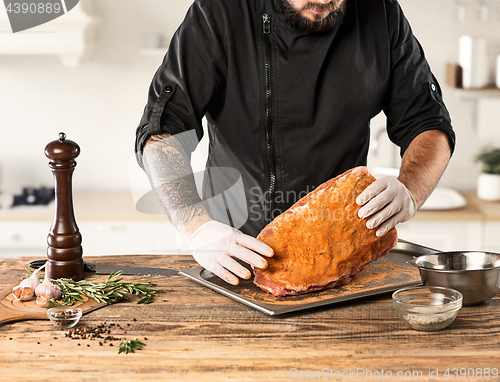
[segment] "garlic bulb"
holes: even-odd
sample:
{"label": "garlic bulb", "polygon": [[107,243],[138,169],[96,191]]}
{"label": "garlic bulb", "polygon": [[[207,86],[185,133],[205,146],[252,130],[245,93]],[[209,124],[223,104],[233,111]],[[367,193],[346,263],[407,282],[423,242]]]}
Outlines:
{"label": "garlic bulb", "polygon": [[21,288],[20,286],[16,286],[15,288],[14,286],[13,292],[12,292],[16,300],[21,301],[28,301],[32,299],[34,295],[34,289],[27,287]]}
{"label": "garlic bulb", "polygon": [[45,277],[43,282],[35,289],[35,293],[37,297],[36,303],[40,306],[44,307],[48,305],[48,300],[53,299],[57,300],[61,297],[62,293],[59,287],[51,282],[48,276],[48,268],[45,273]]}
{"label": "garlic bulb", "polygon": [[20,284],[13,289],[13,294],[16,300],[27,301],[31,300],[34,295],[36,288],[41,284],[38,278],[37,273],[46,266],[45,265],[40,268],[35,270],[31,276],[21,281]]}

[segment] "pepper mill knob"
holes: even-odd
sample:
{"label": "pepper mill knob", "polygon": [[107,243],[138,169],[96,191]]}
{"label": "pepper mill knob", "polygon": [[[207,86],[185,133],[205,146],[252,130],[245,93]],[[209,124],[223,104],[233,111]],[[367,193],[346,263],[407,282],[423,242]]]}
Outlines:
{"label": "pepper mill knob", "polygon": [[80,148],[77,143],[70,140],[66,140],[66,134],[63,132],[59,132],[59,139],[53,141],[46,145],[45,150],[45,155],[50,159],[49,166],[52,170],[53,166],[59,167],[62,165],[70,165],[70,163],[62,163],[67,161],[71,162],[73,169],[76,165],[75,158],[79,156],[80,152]]}
{"label": "pepper mill knob", "polygon": [[65,133],[61,132],[58,139],[47,144],[45,148],[45,155],[50,159],[49,166],[53,173],[55,184],[55,213],[53,223],[47,238],[48,247],[47,252],[49,277],[53,279],[64,278],[70,278],[76,281],[82,280],[84,276],[84,265],[82,257],[83,251],[81,244],[82,240],[74,215],[72,196],[72,176],[76,163],[75,159],[80,153],[80,147],[74,142],[66,139]]}

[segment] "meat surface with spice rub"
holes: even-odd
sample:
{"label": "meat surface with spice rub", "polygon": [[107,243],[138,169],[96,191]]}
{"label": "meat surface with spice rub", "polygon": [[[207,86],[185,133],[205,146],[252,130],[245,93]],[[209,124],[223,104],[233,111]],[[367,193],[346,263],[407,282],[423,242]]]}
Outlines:
{"label": "meat surface with spice rub", "polygon": [[268,259],[268,267],[264,269],[254,268],[254,284],[276,296],[295,295],[332,288],[350,283],[367,265],[388,253],[397,244],[397,232],[394,227],[382,237],[376,237],[375,230],[366,228],[366,220],[358,217],[358,211],[361,207],[356,204],[356,197],[375,180],[366,167],[356,167],[326,182],[304,197],[266,226],[260,233],[257,238],[273,248],[274,256]]}

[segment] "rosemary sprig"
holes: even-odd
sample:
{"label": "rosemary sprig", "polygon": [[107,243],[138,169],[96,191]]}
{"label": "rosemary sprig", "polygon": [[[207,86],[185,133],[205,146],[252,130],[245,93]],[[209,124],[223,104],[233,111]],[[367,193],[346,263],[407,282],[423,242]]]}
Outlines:
{"label": "rosemary sprig", "polygon": [[155,294],[162,291],[155,284],[142,282],[122,282],[122,272],[116,272],[111,274],[106,281],[99,283],[95,283],[89,282],[97,279],[77,281],[65,278],[54,280],[51,281],[60,288],[62,293],[62,298],[59,300],[49,300],[49,307],[72,305],[75,301],[79,301],[83,302],[81,295],[86,296],[100,303],[104,303],[111,304],[119,300],[128,299],[127,294],[131,294],[139,296],[144,296],[136,303],[141,304],[147,304],[151,302]]}
{"label": "rosemary sprig", "polygon": [[134,349],[140,350],[143,346],[147,346],[145,344],[139,340],[123,340],[120,344],[118,354],[122,353],[123,352],[126,354],[136,351]]}

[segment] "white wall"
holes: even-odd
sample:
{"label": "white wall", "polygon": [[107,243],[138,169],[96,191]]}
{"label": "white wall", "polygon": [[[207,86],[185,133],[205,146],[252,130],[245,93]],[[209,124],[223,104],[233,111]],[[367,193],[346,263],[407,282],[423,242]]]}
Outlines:
{"label": "white wall", "polygon": [[[82,148],[74,176],[73,188],[80,190],[92,189],[125,190],[129,188],[127,164],[133,153],[135,130],[145,104],[149,83],[162,58],[158,55],[140,55],[143,34],[147,32],[162,32],[168,40],[182,20],[191,0],[81,0],[85,9],[99,17],[100,23],[96,30],[95,49],[87,54],[78,68],[64,68],[56,57],[0,57],[0,112],[1,120],[0,161],[1,177],[0,190],[16,192],[23,185],[52,185],[52,176],[43,153],[45,145],[63,131]],[[491,54],[500,54],[500,8],[485,22],[473,21],[470,12],[466,23],[460,23],[457,19],[453,0],[400,0],[401,4],[418,38],[423,45],[432,68],[443,88],[444,98],[452,116],[457,135],[456,153],[440,184],[464,190],[474,188],[479,166],[472,161],[473,156],[483,144],[500,144],[498,139],[479,138],[474,131],[474,110],[472,102],[459,100],[452,89],[445,85],[445,64],[458,60],[458,39],[461,34],[486,35],[492,40]],[[496,118],[500,129],[500,118],[490,106],[491,118]],[[487,0],[496,7],[500,0]]]}
{"label": "white wall", "polygon": [[[459,54],[459,36],[468,35],[487,38],[489,43],[489,54],[491,58],[491,77],[493,78],[494,67],[493,62],[494,58],[500,54],[500,0],[486,0],[482,1],[488,6],[489,13],[487,21],[480,21],[478,14],[479,0],[460,0],[466,7],[466,17],[465,22],[459,22],[456,0],[400,0],[401,5],[412,26],[413,31],[423,47],[430,65],[442,88],[445,103],[450,113],[457,138],[457,144],[455,152],[449,166],[442,179],[441,184],[462,190],[475,189],[476,185],[476,178],[480,168],[479,164],[473,162],[473,158],[480,148],[486,145],[493,145],[500,146],[498,135],[492,132],[490,136],[480,138],[476,132],[478,128],[475,122],[476,118],[474,102],[461,100],[457,96],[456,91],[445,84],[445,68],[447,62],[457,63]],[[480,116],[485,119],[496,120],[497,129],[500,129],[500,97],[494,101],[497,105],[496,109],[488,108],[489,114]],[[482,100],[476,107],[481,108]]]}
{"label": "white wall", "polygon": [[134,151],[135,129],[141,117],[151,79],[162,59],[162,55],[140,55],[143,34],[150,32],[160,32],[166,36],[166,44],[178,26],[191,2],[184,0],[82,0],[85,10],[99,18],[99,23],[95,29],[95,48],[85,56],[80,66],[73,68],[65,68],[56,57],[0,56],[0,120],[2,133],[0,143],[0,189],[6,192],[18,192],[22,185],[36,186],[53,184],[52,174],[47,165],[48,160],[44,155],[45,145],[58,137],[60,131],[79,144],[81,151],[74,174],[73,188],[80,190],[92,189],[125,190],[129,188],[128,171],[128,162]]}

